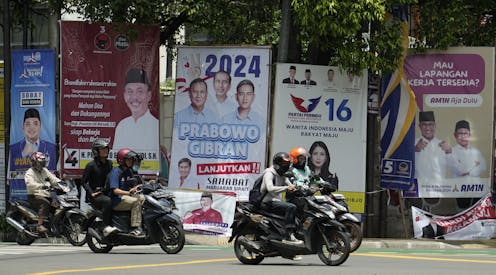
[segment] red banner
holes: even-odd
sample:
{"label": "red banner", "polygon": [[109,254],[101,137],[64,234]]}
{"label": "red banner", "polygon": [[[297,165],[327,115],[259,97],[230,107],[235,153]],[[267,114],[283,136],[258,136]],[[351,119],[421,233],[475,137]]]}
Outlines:
{"label": "red banner", "polygon": [[160,154],[159,145],[159,26],[114,26],[110,24],[63,21],[61,25],[62,44],[61,49],[62,60],[61,69],[61,149],[61,163],[62,175],[66,177],[79,176],[87,163],[92,160],[91,144],[97,137],[109,141],[112,147],[110,158],[115,158],[117,151],[122,148],[130,148],[143,155],[143,160],[140,173],[154,175],[159,169]]}

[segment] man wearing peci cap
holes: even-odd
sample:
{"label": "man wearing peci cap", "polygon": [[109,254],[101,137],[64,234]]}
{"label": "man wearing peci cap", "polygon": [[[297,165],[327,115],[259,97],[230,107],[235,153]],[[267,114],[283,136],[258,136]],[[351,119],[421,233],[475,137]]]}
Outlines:
{"label": "man wearing peci cap", "polygon": [[131,113],[131,116],[125,118],[119,122],[116,128],[114,136],[114,140],[112,148],[116,150],[123,148],[132,148],[139,153],[159,152],[159,126],[158,119],[151,114],[149,109],[149,105],[152,97],[152,93],[150,89],[150,84],[145,70],[138,68],[132,68],[127,72],[123,96],[125,102]]}
{"label": "man wearing peci cap", "polygon": [[305,80],[304,80],[299,83],[306,85],[316,85],[316,82],[313,80],[311,80],[311,71],[310,69],[306,69],[305,72]]}
{"label": "man wearing peci cap", "polygon": [[416,140],[415,144],[415,177],[421,182],[429,182],[433,184],[441,184],[446,177],[447,162],[448,154],[451,154],[452,148],[448,143],[435,137],[436,124],[433,111],[425,111],[419,113],[419,126],[421,133],[421,137]]}
{"label": "man wearing peci cap", "polygon": [[212,209],[213,198],[212,193],[208,192],[203,192],[201,196],[200,201],[201,208],[194,210],[190,213],[186,214],[184,218],[183,223],[188,224],[221,223],[223,222],[221,213],[216,210]]}
{"label": "man wearing peci cap", "polygon": [[296,67],[293,65],[291,65],[289,71],[289,77],[284,79],[283,78],[283,83],[295,84],[299,84],[299,81],[295,79],[296,71]]}
{"label": "man wearing peci cap", "polygon": [[470,143],[471,135],[469,122],[465,120],[459,120],[455,126],[454,137],[457,143],[453,148],[453,152],[450,155],[448,164],[450,168],[453,177],[480,177],[486,170],[486,163],[481,153],[478,149],[471,146]]}

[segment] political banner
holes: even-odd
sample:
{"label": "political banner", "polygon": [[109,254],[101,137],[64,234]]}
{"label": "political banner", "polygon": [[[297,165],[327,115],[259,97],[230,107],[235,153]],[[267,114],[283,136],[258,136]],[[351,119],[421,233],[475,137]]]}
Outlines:
{"label": "political banner", "polygon": [[415,183],[405,196],[432,197],[481,197],[491,190],[491,177],[493,153],[494,75],[494,47],[464,47],[462,48],[450,48],[444,51],[408,56],[405,61],[405,72],[410,86],[414,92],[419,112],[416,115],[415,140],[411,150],[415,152]]}
{"label": "political banner", "polygon": [[47,157],[47,168],[51,171],[56,170],[57,160],[57,148],[55,134],[56,129],[55,94],[55,56],[52,49],[32,49],[28,50],[12,50],[12,70],[10,110],[12,114],[19,114],[11,116],[8,177],[10,186],[10,198],[17,198],[26,199],[26,187],[24,181],[24,174],[31,166],[30,155],[35,152],[43,152]]}
{"label": "political banner", "polygon": [[412,206],[413,229],[415,238],[428,238],[452,240],[469,240],[492,239],[496,238],[496,215],[492,195],[489,193],[484,196],[474,205],[461,213],[451,216],[442,216],[434,215],[428,212]]}
{"label": "political banner", "polygon": [[134,25],[118,26],[106,23],[93,23],[70,21],[61,21],[61,28],[61,152],[62,174],[66,177],[79,177],[88,162],[92,160],[91,145],[94,140],[103,139],[109,142],[111,146],[110,159],[115,159],[118,149],[129,148],[140,154],[143,158],[139,172],[144,175],[155,175],[160,169],[159,128],[159,27]]}
{"label": "political banner", "polygon": [[269,47],[178,47],[178,54],[174,122],[168,187],[176,189],[187,189],[232,192],[237,194],[239,200],[247,200],[249,191],[253,183],[263,170],[265,165],[266,143],[266,132],[268,115],[271,52]]}
{"label": "political banner", "polygon": [[271,153],[282,152],[288,152],[295,147],[303,147],[309,152],[308,165],[317,174],[326,179],[331,172],[339,177],[339,187],[338,192],[344,194],[351,211],[357,213],[363,213],[365,206],[366,139],[367,107],[368,96],[367,89],[368,80],[366,70],[360,76],[344,73],[335,67],[299,64],[291,64],[279,63],[276,68],[274,109],[273,113]]}

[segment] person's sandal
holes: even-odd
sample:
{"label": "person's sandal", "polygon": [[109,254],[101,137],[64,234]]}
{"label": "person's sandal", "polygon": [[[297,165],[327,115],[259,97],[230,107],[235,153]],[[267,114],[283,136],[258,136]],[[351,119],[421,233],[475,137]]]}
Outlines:
{"label": "person's sandal", "polygon": [[45,233],[47,230],[47,228],[42,225],[38,225],[36,228],[39,233]]}

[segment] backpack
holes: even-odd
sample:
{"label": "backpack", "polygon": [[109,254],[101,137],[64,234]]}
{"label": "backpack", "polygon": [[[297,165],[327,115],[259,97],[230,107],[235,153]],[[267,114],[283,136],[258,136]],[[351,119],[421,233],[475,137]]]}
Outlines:
{"label": "backpack", "polygon": [[254,183],[252,188],[249,193],[249,203],[255,206],[259,207],[261,204],[263,200],[263,199],[267,193],[266,191],[263,195],[261,189],[261,188],[263,181],[263,175],[260,176],[260,177],[256,179]]}

